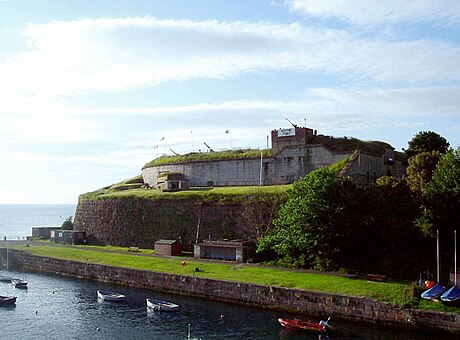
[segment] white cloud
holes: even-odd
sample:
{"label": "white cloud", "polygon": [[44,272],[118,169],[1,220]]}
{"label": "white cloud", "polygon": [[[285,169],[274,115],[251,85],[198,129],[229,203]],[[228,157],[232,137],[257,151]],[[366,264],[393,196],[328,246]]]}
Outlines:
{"label": "white cloud", "polygon": [[390,0],[380,1],[358,0],[288,0],[291,9],[312,16],[327,18],[339,18],[355,24],[364,25],[382,25],[400,23],[406,23],[431,22],[443,25],[456,25],[460,24],[460,2],[457,0]]}
{"label": "white cloud", "polygon": [[29,26],[24,33],[31,50],[11,56],[0,62],[0,98],[26,97],[32,100],[76,93],[100,91],[121,91],[153,85],[167,81],[194,78],[211,78],[226,77],[253,71],[288,70],[302,72],[321,72],[347,78],[389,83],[393,82],[426,83],[434,81],[457,81],[460,77],[460,47],[451,43],[425,40],[395,42],[361,37],[342,31],[326,29],[315,29],[295,24],[285,25],[269,23],[262,23],[173,20],[159,20],[152,18],[127,18],[119,19],[80,20]]}

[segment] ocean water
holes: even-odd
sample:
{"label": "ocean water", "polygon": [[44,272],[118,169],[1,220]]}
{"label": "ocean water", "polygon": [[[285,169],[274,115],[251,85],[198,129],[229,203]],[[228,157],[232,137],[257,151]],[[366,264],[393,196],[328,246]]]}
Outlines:
{"label": "ocean water", "polygon": [[17,205],[2,205],[0,207],[0,239],[2,240],[6,237],[10,240],[16,240],[25,238],[28,236],[32,235],[32,227],[48,227],[59,226],[70,216],[74,217],[76,208],[76,205],[72,204],[52,205],[37,204]]}

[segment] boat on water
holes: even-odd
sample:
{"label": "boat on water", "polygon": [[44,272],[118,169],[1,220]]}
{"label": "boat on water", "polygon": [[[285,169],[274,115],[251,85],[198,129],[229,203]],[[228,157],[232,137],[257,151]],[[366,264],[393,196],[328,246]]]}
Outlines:
{"label": "boat on water", "polygon": [[278,321],[282,326],[288,329],[292,329],[305,330],[322,333],[326,333],[332,330],[332,328],[329,324],[330,316],[326,321],[322,320],[318,323],[317,322],[305,321],[297,319],[291,319],[279,318]]}
{"label": "boat on water", "polygon": [[155,310],[171,312],[175,312],[179,310],[179,305],[169,302],[161,300],[147,298],[146,301],[147,307]]}
{"label": "boat on water", "polygon": [[13,284],[15,288],[19,288],[24,289],[28,287],[28,281],[21,279],[17,278],[13,278],[12,280],[11,278],[11,283]]}
{"label": "boat on water", "polygon": [[122,294],[114,292],[101,290],[97,290],[97,295],[99,299],[106,301],[112,301],[117,302],[122,301],[124,300],[126,296]]}
{"label": "boat on water", "polygon": [[12,276],[6,275],[0,275],[0,282],[6,282],[11,283],[11,281],[13,278]]}
{"label": "boat on water", "polygon": [[17,297],[11,296],[0,296],[0,306],[10,306],[15,305]]}

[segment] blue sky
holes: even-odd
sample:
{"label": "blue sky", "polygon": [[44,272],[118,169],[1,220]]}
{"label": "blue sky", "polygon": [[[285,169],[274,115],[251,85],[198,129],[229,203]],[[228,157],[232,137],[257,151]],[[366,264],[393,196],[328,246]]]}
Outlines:
{"label": "blue sky", "polygon": [[0,191],[0,203],[77,203],[78,195],[140,174],[144,164],[162,154],[184,153],[206,149],[205,142],[216,150],[232,148],[264,148],[271,129],[290,126],[287,120],[316,129],[322,134],[388,142],[400,151],[418,131],[435,131],[448,140],[455,149],[460,143],[460,0],[392,0],[380,1],[358,0],[220,0],[117,1],[113,0],[0,0],[0,175],[3,179]]}

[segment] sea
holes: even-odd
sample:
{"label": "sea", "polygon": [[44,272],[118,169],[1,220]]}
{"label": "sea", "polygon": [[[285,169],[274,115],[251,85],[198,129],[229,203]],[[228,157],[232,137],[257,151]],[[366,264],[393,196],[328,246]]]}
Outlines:
{"label": "sea", "polygon": [[[40,340],[61,339],[134,339],[153,339],[164,340],[187,339],[236,339],[240,340],[253,339],[381,339],[452,339],[456,338],[445,334],[432,334],[424,332],[391,329],[376,325],[346,322],[332,318],[330,322],[335,328],[335,332],[327,335],[283,329],[278,322],[278,318],[299,318],[304,320],[319,321],[319,318],[308,316],[307,312],[299,314],[294,314],[262,308],[243,306],[165,293],[40,273],[9,271],[0,267],[0,273],[28,280],[28,289],[19,289],[7,282],[0,282],[0,296],[17,296],[16,306],[10,307],[0,306],[0,339],[8,339],[12,338]],[[60,226],[65,219],[75,214],[76,205],[0,205],[0,235],[11,240],[21,239],[31,235],[31,228],[35,226]],[[174,313],[161,312],[147,309],[145,298],[156,298],[179,304],[180,310]],[[97,299],[97,289],[113,291],[127,295],[124,302],[104,302]]]}
{"label": "sea", "polygon": [[32,227],[52,227],[61,226],[62,224],[68,217],[75,217],[76,205],[72,204],[27,204],[23,205],[13,204],[0,204],[0,239],[4,240],[5,236],[9,240],[13,240],[24,239],[28,236],[32,236]]}

